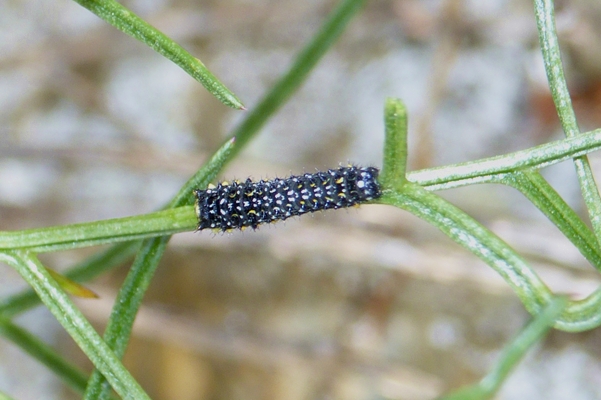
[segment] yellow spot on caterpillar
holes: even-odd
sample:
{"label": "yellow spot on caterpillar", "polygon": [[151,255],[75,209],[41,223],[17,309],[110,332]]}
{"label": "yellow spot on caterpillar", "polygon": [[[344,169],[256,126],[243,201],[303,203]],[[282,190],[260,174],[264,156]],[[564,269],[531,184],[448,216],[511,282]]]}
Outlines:
{"label": "yellow spot on caterpillar", "polygon": [[211,183],[209,184],[208,184],[207,188],[210,189],[214,189],[217,187],[213,184]]}
{"label": "yellow spot on caterpillar", "polygon": [[343,183],[344,181],[344,177],[340,177],[337,181],[336,179],[336,183],[339,184]]}

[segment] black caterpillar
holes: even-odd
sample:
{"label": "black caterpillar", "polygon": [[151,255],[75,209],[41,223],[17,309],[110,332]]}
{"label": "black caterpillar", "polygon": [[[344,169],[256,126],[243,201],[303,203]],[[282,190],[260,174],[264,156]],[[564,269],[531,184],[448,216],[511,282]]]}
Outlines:
{"label": "black caterpillar", "polygon": [[196,203],[195,207],[198,218],[198,230],[209,228],[224,231],[249,227],[256,228],[260,224],[274,222],[307,213],[322,210],[349,207],[381,197],[381,190],[377,181],[379,170],[373,167],[361,168],[353,165],[321,172],[289,177],[285,179],[263,180],[254,182],[249,179],[243,182],[238,181],[231,183],[225,182],[219,183],[216,187],[211,185],[205,190],[195,190]]}

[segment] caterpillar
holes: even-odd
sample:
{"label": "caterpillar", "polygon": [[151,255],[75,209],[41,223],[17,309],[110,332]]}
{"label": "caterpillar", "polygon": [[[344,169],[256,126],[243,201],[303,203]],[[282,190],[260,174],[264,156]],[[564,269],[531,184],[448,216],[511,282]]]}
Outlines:
{"label": "caterpillar", "polygon": [[379,169],[372,167],[359,167],[351,165],[312,174],[307,173],[282,179],[252,181],[249,177],[246,181],[222,182],[215,186],[211,185],[205,190],[195,190],[195,208],[198,219],[198,230],[207,229],[226,231],[251,227],[255,229],[261,224],[274,222],[307,213],[323,210],[350,207],[381,197],[381,190],[377,180]]}

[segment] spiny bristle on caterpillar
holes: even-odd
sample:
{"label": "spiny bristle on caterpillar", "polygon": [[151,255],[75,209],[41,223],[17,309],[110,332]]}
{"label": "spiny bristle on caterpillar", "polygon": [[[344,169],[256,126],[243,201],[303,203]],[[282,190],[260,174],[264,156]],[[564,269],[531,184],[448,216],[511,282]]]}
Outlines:
{"label": "spiny bristle on caterpillar", "polygon": [[245,181],[222,182],[215,186],[211,185],[205,190],[195,190],[196,203],[195,207],[198,220],[198,230],[210,228],[225,231],[249,227],[256,228],[260,224],[274,222],[307,213],[323,210],[350,207],[381,197],[381,190],[377,180],[379,169],[372,167],[359,167],[350,165],[348,166],[311,174],[307,173],[282,179],[253,181],[249,179]]}

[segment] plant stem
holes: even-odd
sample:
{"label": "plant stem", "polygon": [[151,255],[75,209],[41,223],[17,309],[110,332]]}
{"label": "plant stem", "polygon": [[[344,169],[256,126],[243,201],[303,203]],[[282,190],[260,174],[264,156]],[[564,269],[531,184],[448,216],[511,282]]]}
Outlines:
{"label": "plant stem", "polygon": [[579,250],[584,257],[599,271],[601,271],[601,251],[597,245],[596,239],[594,235],[577,214],[548,183],[540,174],[538,171],[525,171],[499,175],[497,183],[505,184],[518,190],[528,198],[538,209],[542,211],[547,218],[557,226],[560,230]]}
{"label": "plant stem", "polygon": [[[140,245],[140,241],[119,243],[104,251],[98,253],[68,270],[63,275],[77,282],[84,282],[94,278],[117,265],[121,264],[134,255]],[[0,301],[0,315],[4,317],[9,318],[32,308],[40,303],[40,299],[32,289],[28,289]]]}
{"label": "plant stem", "polygon": [[7,250],[0,253],[0,260],[14,267],[21,275],[34,289],[44,303],[86,355],[108,380],[117,393],[124,399],[139,400],[150,399],[147,395],[115,355],[65,293],[51,277],[41,263],[31,253],[21,250]]}
{"label": "plant stem", "polygon": [[0,232],[0,250],[15,249],[27,249],[35,253],[63,250],[144,238],[176,233],[186,231],[194,230],[197,224],[196,216],[192,205],[153,213],[135,216],[62,226],[35,229],[12,232]]}
{"label": "plant stem", "polygon": [[504,155],[487,158],[475,161],[416,171],[408,173],[408,180],[416,183],[431,191],[453,188],[486,181],[492,175],[528,169],[539,169],[601,149],[601,128],[575,137],[540,145],[529,149]]}
{"label": "plant stem", "polygon": [[406,176],[407,158],[407,130],[408,122],[407,111],[404,104],[398,99],[388,98],[385,107],[385,138],[383,164],[380,180],[381,184],[385,187],[392,188],[400,188],[407,180]]}
{"label": "plant stem", "polygon": [[[146,291],[152,279],[171,236],[163,236],[146,240],[142,243],[130,270],[119,292],[105,331],[104,337],[107,343],[119,358],[123,357],[128,343],[135,318]],[[235,139],[230,139],[199,171],[191,177],[169,204],[168,207],[178,207],[190,204],[193,200],[191,194],[195,188],[204,188],[209,184],[228,161],[232,154],[235,143]],[[84,399],[108,399],[110,395],[110,389],[107,379],[96,369],[88,380],[88,386],[84,394]]]}

